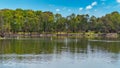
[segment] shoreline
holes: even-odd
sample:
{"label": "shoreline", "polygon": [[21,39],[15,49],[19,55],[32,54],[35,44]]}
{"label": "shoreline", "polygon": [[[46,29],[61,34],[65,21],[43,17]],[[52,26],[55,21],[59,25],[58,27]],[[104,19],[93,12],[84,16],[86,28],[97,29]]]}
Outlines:
{"label": "shoreline", "polygon": [[117,33],[47,33],[35,34],[31,34],[27,33],[23,34],[16,33],[18,34],[5,34],[4,37],[0,37],[1,38],[11,38],[24,37],[74,37],[87,38],[100,38],[98,37],[105,38],[118,38],[119,36],[119,34]]}

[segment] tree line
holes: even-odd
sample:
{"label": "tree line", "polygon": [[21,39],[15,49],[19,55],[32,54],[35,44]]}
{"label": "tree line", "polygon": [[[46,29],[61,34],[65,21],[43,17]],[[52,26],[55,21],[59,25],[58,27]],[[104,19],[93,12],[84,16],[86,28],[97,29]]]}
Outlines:
{"label": "tree line", "polygon": [[71,33],[78,32],[84,32],[93,31],[97,33],[99,32],[104,33],[111,33],[115,32],[119,33],[120,29],[120,13],[116,11],[101,17],[90,16],[87,14],[76,14],[78,15],[74,14],[74,13],[66,17],[64,17],[60,14],[56,13],[58,14],[53,14],[53,13],[49,11],[43,12],[39,10],[38,11],[30,10],[24,10],[19,8],[19,9],[14,10],[10,9],[1,9],[0,12],[0,32],[3,33],[10,33],[27,32],[31,33],[34,32],[41,33],[45,33],[62,32],[73,32]]}

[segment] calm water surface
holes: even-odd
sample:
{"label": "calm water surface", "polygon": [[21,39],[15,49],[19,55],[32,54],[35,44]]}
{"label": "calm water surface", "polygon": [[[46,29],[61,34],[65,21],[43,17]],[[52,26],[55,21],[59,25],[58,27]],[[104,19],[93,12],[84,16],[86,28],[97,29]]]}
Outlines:
{"label": "calm water surface", "polygon": [[0,68],[120,68],[120,41],[118,40],[106,40],[104,39],[100,40],[96,39],[92,40],[86,39],[79,39],[63,38],[59,39],[51,38],[27,38],[25,39],[12,39],[0,40]]}

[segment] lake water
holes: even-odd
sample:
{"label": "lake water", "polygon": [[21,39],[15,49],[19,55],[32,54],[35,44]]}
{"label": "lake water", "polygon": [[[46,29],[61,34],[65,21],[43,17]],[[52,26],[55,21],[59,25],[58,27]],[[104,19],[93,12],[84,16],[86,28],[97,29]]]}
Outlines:
{"label": "lake water", "polygon": [[63,38],[26,38],[22,39],[8,39],[0,40],[0,68],[120,68],[120,41],[115,39],[94,39],[93,40],[87,39],[81,39]]}

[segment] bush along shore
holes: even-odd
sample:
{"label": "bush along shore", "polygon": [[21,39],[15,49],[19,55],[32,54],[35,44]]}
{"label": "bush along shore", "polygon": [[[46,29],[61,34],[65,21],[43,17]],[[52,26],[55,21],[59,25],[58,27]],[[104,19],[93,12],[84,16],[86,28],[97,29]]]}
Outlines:
{"label": "bush along shore", "polygon": [[32,38],[37,37],[70,37],[83,38],[118,38],[119,36],[119,34],[115,33],[96,33],[89,32],[85,33],[40,33],[42,34],[34,33],[27,33],[21,34],[23,33],[19,33],[11,34],[13,33],[1,35],[0,34],[1,38],[17,38],[20,37],[18,38],[22,37],[26,38],[27,37],[34,37]]}

